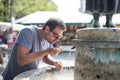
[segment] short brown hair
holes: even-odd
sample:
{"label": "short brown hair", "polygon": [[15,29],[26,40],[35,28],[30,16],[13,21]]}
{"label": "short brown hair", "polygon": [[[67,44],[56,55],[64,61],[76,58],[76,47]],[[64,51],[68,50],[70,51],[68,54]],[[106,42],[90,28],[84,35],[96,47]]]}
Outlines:
{"label": "short brown hair", "polygon": [[65,24],[61,19],[57,18],[49,18],[48,20],[43,27],[43,30],[45,30],[45,27],[48,26],[50,27],[50,30],[52,30],[56,28],[57,26],[61,28],[61,29],[65,31],[66,29],[66,25]]}

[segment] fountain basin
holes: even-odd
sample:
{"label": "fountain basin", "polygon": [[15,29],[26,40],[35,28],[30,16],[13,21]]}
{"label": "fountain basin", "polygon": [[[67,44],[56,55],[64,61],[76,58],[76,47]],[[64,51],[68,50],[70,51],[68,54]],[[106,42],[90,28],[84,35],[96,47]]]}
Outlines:
{"label": "fountain basin", "polygon": [[15,77],[14,80],[62,80],[60,79],[65,80],[73,80],[74,68],[73,66],[68,66],[70,67],[64,67],[63,70],[60,71],[55,68],[51,67],[47,67],[36,69],[30,70],[22,73]]}

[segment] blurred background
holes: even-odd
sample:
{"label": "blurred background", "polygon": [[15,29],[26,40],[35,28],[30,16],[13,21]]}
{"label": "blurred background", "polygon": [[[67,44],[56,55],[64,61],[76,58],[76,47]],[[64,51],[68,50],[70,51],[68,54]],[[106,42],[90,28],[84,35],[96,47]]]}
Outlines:
{"label": "blurred background", "polygon": [[[9,37],[9,40],[12,37],[14,36],[14,38],[15,38],[20,30],[26,27],[33,26],[42,27],[47,20],[51,17],[57,17],[61,19],[65,22],[67,26],[67,30],[64,34],[64,35],[61,39],[61,43],[65,45],[69,45],[73,44],[70,42],[76,37],[75,34],[76,30],[80,28],[85,28],[89,26],[91,26],[92,18],[92,16],[84,13],[81,13],[80,10],[82,11],[83,8],[81,8],[81,0],[19,0],[0,0],[0,34],[1,38],[4,38],[3,40],[1,39],[0,39],[0,43],[5,44],[7,44],[7,42],[6,42],[4,37],[7,35],[5,34],[11,34],[11,37]],[[11,43],[10,46],[11,48]],[[10,31],[11,30],[13,31]]]}
{"label": "blurred background", "polygon": [[[61,43],[65,45],[69,45],[73,44],[70,42],[75,38],[76,30],[81,28],[92,27],[93,21],[93,17],[91,14],[87,14],[84,12],[85,8],[85,0],[0,0],[0,43],[6,44],[4,36],[5,32],[7,34],[11,34],[11,36],[9,39],[14,36],[14,38],[15,38],[20,30],[26,27],[34,26],[41,27],[42,27],[47,20],[51,17],[56,17],[60,18],[65,22],[67,26],[67,30],[64,34],[64,35],[61,39]],[[119,13],[113,16],[113,21],[117,26],[115,27],[119,27],[120,25],[120,21],[118,20],[120,17]],[[100,22],[103,27],[105,23],[105,16],[101,16],[103,17],[100,17]],[[3,36],[3,40],[1,39]],[[13,31],[10,31],[11,30]],[[11,47],[11,44],[10,45]]]}
{"label": "blurred background", "polygon": [[[79,29],[92,27],[93,21],[93,16],[84,12],[85,10],[85,0],[0,0],[0,49],[3,56],[4,57],[10,50],[16,39],[17,35],[21,29],[26,28],[24,27],[29,27],[33,26],[42,28],[45,22],[51,17],[57,17],[63,20],[67,26],[67,30],[68,31],[64,32],[62,39],[61,37],[61,43],[63,47],[63,51],[68,51],[71,49],[72,45],[72,40],[76,38],[76,30]],[[120,19],[120,14],[117,14],[113,16],[113,21],[116,25],[116,27],[120,28],[120,20],[117,19]],[[100,22],[103,27],[105,23],[105,16],[101,16],[100,18]]]}

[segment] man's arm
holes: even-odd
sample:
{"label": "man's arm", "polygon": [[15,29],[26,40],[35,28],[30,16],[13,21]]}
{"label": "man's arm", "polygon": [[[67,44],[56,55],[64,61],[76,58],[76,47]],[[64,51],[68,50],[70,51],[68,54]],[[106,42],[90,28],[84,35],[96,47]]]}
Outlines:
{"label": "man's arm", "polygon": [[34,53],[28,53],[31,51],[29,49],[22,46],[18,44],[17,47],[17,56],[18,64],[21,66],[23,66],[32,62],[36,61],[36,60],[41,58],[49,54],[48,53],[47,51],[36,52]]}
{"label": "man's arm", "polygon": [[[55,66],[57,69],[61,70],[63,67],[62,63],[59,61],[55,60],[50,56],[52,55],[47,55],[43,57],[43,61],[47,64]],[[60,53],[61,49],[61,46],[57,47],[59,50],[60,51],[56,54]]]}
{"label": "man's arm", "polygon": [[33,62],[37,60],[38,59],[43,58],[43,57],[48,55],[49,54],[54,55],[58,54],[56,53],[60,51],[57,49],[51,48],[47,50],[36,52],[32,53],[28,53],[31,51],[29,49],[25,47],[18,44],[17,47],[17,57],[18,63],[20,66],[24,66],[25,65]]}

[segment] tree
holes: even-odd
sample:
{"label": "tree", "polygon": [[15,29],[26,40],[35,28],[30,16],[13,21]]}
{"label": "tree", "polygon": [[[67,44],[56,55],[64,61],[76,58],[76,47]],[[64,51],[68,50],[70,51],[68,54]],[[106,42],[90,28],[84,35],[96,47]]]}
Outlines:
{"label": "tree", "polygon": [[[20,18],[31,13],[32,13],[36,11],[56,11],[57,10],[57,6],[50,0],[14,0],[13,11],[13,16],[16,18]],[[0,14],[1,18],[0,16],[0,21],[10,21],[11,19],[10,6],[11,8],[10,4],[11,6],[10,2],[13,0],[0,0]]]}
{"label": "tree", "polygon": [[1,15],[0,20],[3,21],[8,21],[10,16],[10,12],[9,7],[10,0],[0,0],[0,17]]}

